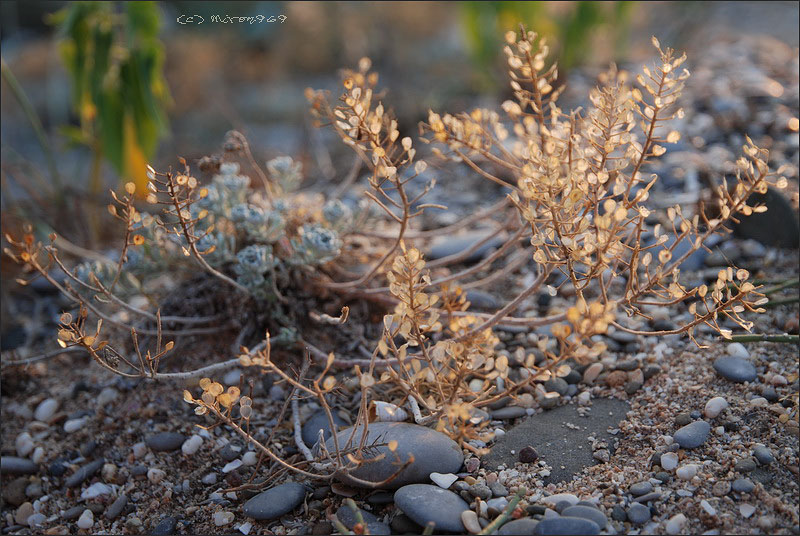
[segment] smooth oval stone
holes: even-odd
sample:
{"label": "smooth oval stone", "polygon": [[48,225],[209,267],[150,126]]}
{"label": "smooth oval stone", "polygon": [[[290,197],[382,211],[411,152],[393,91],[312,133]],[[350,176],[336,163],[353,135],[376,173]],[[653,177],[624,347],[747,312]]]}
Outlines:
{"label": "smooth oval stone", "polygon": [[557,504],[562,501],[568,501],[572,505],[576,505],[579,501],[578,497],[573,494],[569,493],[560,493],[541,498],[541,502],[548,503],[553,505]]}
{"label": "smooth oval stone", "polygon": [[152,530],[151,534],[155,536],[165,536],[173,534],[176,530],[178,519],[173,516],[167,516],[169,517],[162,518],[158,524]]}
{"label": "smooth oval stone", "polygon": [[769,448],[763,445],[757,445],[753,450],[754,455],[760,464],[764,465],[768,465],[775,461],[775,457],[774,456]]}
{"label": "smooth oval stone", "polygon": [[677,431],[673,436],[674,440],[681,448],[688,449],[696,448],[704,444],[710,432],[711,426],[707,421],[698,420],[684,426]]}
{"label": "smooth oval stone", "polygon": [[128,500],[126,495],[122,494],[109,506],[105,513],[105,517],[109,520],[113,520],[120,515],[123,510],[127,504]]}
{"label": "smooth oval stone", "polygon": [[497,533],[500,535],[524,535],[526,536],[535,534],[533,533],[539,521],[529,518],[523,518],[521,519],[513,520],[501,526]]}
{"label": "smooth oval stone", "polygon": [[461,513],[469,509],[468,504],[456,494],[433,485],[423,484],[411,484],[400,488],[395,493],[394,497],[395,505],[415,522],[424,527],[431,521],[435,524],[434,530],[438,531],[461,532],[465,530],[461,517]]}
{"label": "smooth oval stone", "polygon": [[651,492],[653,491],[653,485],[648,481],[643,481],[634,484],[630,486],[629,490],[632,495],[637,497]]}
{"label": "smooth oval stone", "polygon": [[[350,473],[354,478],[371,482],[383,482],[396,473],[399,467],[413,456],[415,460],[382,488],[395,489],[408,484],[428,482],[430,473],[458,473],[463,463],[463,454],[457,443],[444,434],[419,425],[407,423],[374,422],[369,424],[366,445],[382,445],[363,450],[363,454],[368,459],[384,454],[384,458],[374,462],[368,461]],[[354,428],[349,428],[339,432],[336,436],[343,450]],[[345,484],[360,487],[359,483],[345,475],[341,475],[340,480]],[[353,444],[358,444],[363,428],[359,426],[354,436]],[[325,444],[331,453],[335,450],[333,438],[329,438]],[[393,440],[398,442],[394,454],[388,448],[388,443]]]}
{"label": "smooth oval stone", "polygon": [[145,441],[146,445],[155,451],[174,451],[181,447],[186,438],[185,436],[179,433],[171,432],[161,432],[147,437]]}
{"label": "smooth oval stone", "polygon": [[747,382],[753,382],[757,376],[756,368],[753,364],[744,358],[731,356],[724,356],[716,359],[713,364],[713,368],[722,376],[728,380],[740,383]]}
{"label": "smooth oval stone", "polygon": [[560,513],[564,517],[577,517],[594,521],[599,526],[601,530],[607,525],[607,518],[599,509],[587,506],[575,505],[565,509]]}
{"label": "smooth oval stone", "polygon": [[[331,431],[326,411],[322,410],[313,415],[303,424],[302,431],[302,436],[303,440],[308,447],[314,446],[317,442],[319,430],[323,430],[325,440],[331,437]],[[336,413],[332,411],[333,424],[338,428],[346,426],[349,424]]]}
{"label": "smooth oval stone", "polygon": [[101,469],[105,462],[102,458],[89,463],[81,467],[66,480],[65,485],[68,487],[75,487],[80,485],[88,478],[92,476]]}
{"label": "smooth oval stone", "polygon": [[25,474],[35,474],[38,470],[38,465],[27,459],[14,456],[2,456],[0,459],[0,474],[7,474],[21,475]]}
{"label": "smooth oval stone", "polygon": [[630,522],[634,524],[642,524],[650,520],[651,516],[651,512],[649,508],[643,504],[639,503],[634,503],[627,509],[627,517]]}
{"label": "smooth oval stone", "polygon": [[479,309],[498,309],[501,305],[494,296],[484,291],[476,289],[471,289],[466,292],[466,299],[470,304],[470,309],[476,308]]}
{"label": "smooth oval stone", "polygon": [[508,406],[506,407],[491,411],[490,415],[492,419],[503,420],[508,420],[525,416],[527,415],[526,409],[522,407],[518,406]]}
{"label": "smooth oval stone", "polygon": [[587,519],[575,517],[560,517],[554,518],[544,519],[538,523],[534,530],[534,534],[539,535],[596,535],[600,533],[600,527],[593,521]]}
{"label": "smooth oval stone", "polygon": [[257,520],[269,520],[277,518],[292,511],[303,501],[307,489],[301,484],[293,482],[287,482],[263,492],[253,497],[246,502],[243,508],[243,512],[247,516]]}
{"label": "smooth oval stone", "polygon": [[733,482],[732,487],[733,490],[739,493],[748,493],[752,492],[755,488],[755,484],[751,480],[743,478],[738,478]]}
{"label": "smooth oval stone", "polygon": [[[485,239],[492,232],[481,231],[477,231],[457,236],[449,236],[436,240],[429,250],[427,257],[430,260],[435,260],[463,252],[469,249],[477,243]],[[479,247],[472,253],[460,262],[471,263],[479,261],[492,249],[502,246],[503,242],[502,238],[494,236]]]}

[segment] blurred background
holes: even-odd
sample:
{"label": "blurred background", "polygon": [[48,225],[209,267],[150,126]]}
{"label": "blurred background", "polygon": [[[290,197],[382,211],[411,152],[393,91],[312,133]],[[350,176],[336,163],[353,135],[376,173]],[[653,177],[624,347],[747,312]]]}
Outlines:
{"label": "blurred background", "polygon": [[404,133],[413,133],[430,108],[457,112],[477,105],[495,107],[508,95],[502,49],[502,34],[522,22],[549,38],[561,66],[562,77],[583,91],[596,73],[613,61],[632,67],[652,57],[650,35],[657,35],[662,44],[689,52],[689,69],[710,43],[747,34],[765,35],[793,51],[798,45],[798,2],[353,2],[52,2],[7,0],[0,3],[0,37],[2,45],[2,181],[4,230],[17,228],[25,220],[40,221],[42,234],[53,227],[76,244],[89,247],[102,242],[104,226],[90,207],[103,207],[108,201],[107,188],[119,188],[124,180],[142,181],[146,161],[161,169],[174,164],[178,155],[191,162],[218,149],[228,129],[243,131],[260,161],[286,153],[304,162],[309,183],[319,185],[347,174],[351,159],[345,147],[311,125],[303,92],[306,87],[338,91],[338,68],[355,65],[361,56],[371,57]]}

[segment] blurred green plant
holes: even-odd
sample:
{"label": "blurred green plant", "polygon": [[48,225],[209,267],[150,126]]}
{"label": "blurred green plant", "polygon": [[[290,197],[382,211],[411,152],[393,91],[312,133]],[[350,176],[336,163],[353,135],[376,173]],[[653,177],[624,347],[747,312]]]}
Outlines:
{"label": "blurred green plant", "polygon": [[480,82],[486,86],[494,85],[488,70],[499,57],[497,47],[497,36],[509,30],[516,30],[520,22],[537,27],[540,34],[548,39],[551,45],[558,43],[554,56],[562,70],[566,71],[591,58],[592,32],[600,27],[607,27],[613,36],[615,60],[624,54],[627,43],[630,15],[635,2],[622,1],[602,2],[587,1],[561,2],[556,6],[549,2],[481,1],[477,2],[461,2],[461,19],[466,38],[474,60],[482,68],[483,78]]}
{"label": "blurred green plant", "polygon": [[103,157],[111,163],[124,181],[133,181],[137,186],[137,192],[146,192],[146,164],[153,156],[159,140],[168,130],[165,108],[169,101],[169,93],[163,73],[164,51],[157,35],[162,21],[156,2],[124,2],[119,6],[112,2],[95,2],[81,1],[72,3],[52,16],[49,21],[58,27],[60,53],[70,78],[72,89],[72,105],[79,118],[79,126],[67,126],[62,130],[71,142],[88,146],[94,154],[89,184],[89,193],[97,195],[102,187],[100,173]]}

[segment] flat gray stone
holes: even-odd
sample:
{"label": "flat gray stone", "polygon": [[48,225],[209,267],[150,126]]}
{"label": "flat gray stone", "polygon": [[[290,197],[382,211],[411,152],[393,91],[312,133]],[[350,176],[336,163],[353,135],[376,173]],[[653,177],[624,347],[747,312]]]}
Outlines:
{"label": "flat gray stone", "polygon": [[751,382],[755,381],[757,374],[755,366],[746,359],[740,357],[728,356],[718,357],[714,362],[713,367],[717,373],[729,380],[740,383],[747,382]]}
{"label": "flat gray stone", "polygon": [[14,456],[2,456],[0,459],[0,474],[22,475],[27,474],[35,474],[38,470],[38,465],[28,459]]}
{"label": "flat gray stone", "polygon": [[[519,451],[531,445],[542,459],[552,467],[550,476],[544,479],[545,484],[567,481],[585,468],[597,464],[586,439],[591,435],[606,441],[613,453],[613,447],[616,437],[606,431],[610,428],[617,428],[619,423],[624,419],[631,406],[623,400],[598,398],[593,400],[593,404],[586,417],[581,417],[577,412],[577,405],[569,404],[538,414],[534,414],[511,429],[492,446],[491,450],[482,460],[485,467],[495,470],[501,465],[512,468],[519,460]],[[578,430],[566,426],[566,422],[578,426]],[[581,444],[584,448],[578,449]]]}
{"label": "flat gray stone", "polygon": [[527,415],[526,409],[522,407],[518,406],[508,406],[500,409],[490,411],[490,415],[492,419],[503,420],[508,420],[525,416]]}
{"label": "flat gray stone", "polygon": [[[365,463],[350,473],[357,479],[373,482],[382,482],[397,473],[398,469],[413,456],[414,461],[383,487],[387,489],[395,489],[408,484],[428,482],[431,472],[448,473],[458,473],[463,463],[463,454],[457,443],[444,434],[416,424],[403,423],[375,422],[368,424],[367,446],[362,454],[368,459],[384,455],[383,459]],[[339,432],[337,436],[340,448],[344,449],[353,429],[349,428]],[[358,487],[359,483],[343,475],[339,478],[343,483]],[[352,443],[356,446],[360,440],[363,428],[359,426]],[[397,441],[397,449],[393,454],[386,445],[392,440]],[[325,444],[332,453],[335,449],[332,437]]]}
{"label": "flat gray stone", "polygon": [[629,490],[632,495],[636,497],[649,493],[653,491],[653,485],[648,481],[643,481],[634,484],[630,486]]}
{"label": "flat gray stone", "polygon": [[634,503],[627,509],[627,519],[634,524],[643,524],[650,520],[651,516],[650,508],[641,503]]}
{"label": "flat gray stone", "polygon": [[740,493],[751,493],[755,488],[755,484],[751,480],[744,478],[738,478],[733,482],[732,487],[733,491]]}
{"label": "flat gray stone", "polygon": [[764,465],[768,465],[774,462],[775,458],[770,449],[763,445],[757,445],[753,450],[753,454],[760,464]]}
{"label": "flat gray stone", "polygon": [[89,463],[81,467],[66,480],[65,485],[68,487],[75,487],[80,485],[88,478],[92,476],[103,467],[105,460],[102,458]]}
{"label": "flat gray stone", "polygon": [[434,531],[462,532],[465,530],[461,519],[461,513],[469,509],[468,504],[456,494],[433,485],[423,484],[412,484],[400,488],[395,493],[394,497],[395,505],[417,524],[424,527],[431,521],[435,524]]}
{"label": "flat gray stone", "polygon": [[303,501],[307,489],[302,484],[293,482],[287,482],[263,492],[253,497],[246,502],[243,507],[243,511],[246,516],[258,520],[269,520],[277,518],[292,511]]}
{"label": "flat gray stone", "polygon": [[128,500],[126,495],[122,494],[109,506],[105,513],[105,517],[109,520],[113,520],[120,515],[123,510],[127,504]]}
{"label": "flat gray stone", "polygon": [[711,427],[708,422],[702,420],[698,420],[690,423],[677,430],[673,436],[674,440],[681,448],[688,449],[696,448],[704,444],[708,437]]}
{"label": "flat gray stone", "polygon": [[171,432],[161,432],[147,437],[145,440],[146,445],[154,451],[165,452],[177,450],[181,447],[186,438],[185,436],[179,433]]}
{"label": "flat gray stone", "polygon": [[470,305],[469,309],[499,309],[501,305],[493,295],[487,292],[477,289],[471,289],[466,292],[466,298]]}
{"label": "flat gray stone", "polygon": [[178,518],[174,516],[168,516],[161,519],[157,525],[153,528],[151,534],[155,536],[166,536],[174,534],[177,527]]}
{"label": "flat gray stone", "polygon": [[596,535],[600,533],[600,527],[594,522],[587,519],[575,517],[558,517],[554,518],[544,519],[538,523],[534,530],[534,535]]}
{"label": "flat gray stone", "polygon": [[537,520],[529,518],[523,518],[521,519],[513,520],[502,525],[496,533],[500,535],[507,535],[511,536],[516,535],[522,535],[526,536],[533,535],[538,522]]}
{"label": "flat gray stone", "polygon": [[[304,442],[309,448],[316,444],[318,437],[318,431],[323,430],[325,440],[331,437],[331,433],[330,426],[326,412],[321,410],[310,417],[302,426],[302,437]],[[348,423],[336,413],[332,412],[333,421],[337,429],[348,426]]]}
{"label": "flat gray stone", "polygon": [[597,523],[601,530],[607,525],[607,517],[598,509],[594,507],[576,505],[565,508],[561,513],[562,517],[577,517],[587,519]]}
{"label": "flat gray stone", "polygon": [[[446,257],[468,250],[474,245],[493,233],[485,231],[476,231],[456,236],[449,236],[440,238],[433,243],[426,257],[429,260],[434,260]],[[503,242],[502,238],[495,236],[482,245],[461,262],[472,263],[479,261],[486,256],[489,250],[502,246]]]}

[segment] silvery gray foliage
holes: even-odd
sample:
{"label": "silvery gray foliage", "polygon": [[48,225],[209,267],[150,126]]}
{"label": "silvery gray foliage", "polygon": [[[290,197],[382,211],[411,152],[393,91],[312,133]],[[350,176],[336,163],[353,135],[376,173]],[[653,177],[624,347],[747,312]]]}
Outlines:
{"label": "silvery gray foliage", "polygon": [[197,241],[197,248],[201,253],[208,252],[204,254],[205,259],[213,266],[219,266],[224,264],[233,260],[235,248],[235,237],[220,231],[213,231],[205,235]]}
{"label": "silvery gray foliage", "polygon": [[244,248],[236,254],[237,263],[234,267],[237,277],[237,282],[246,287],[258,298],[265,299],[271,295],[269,278],[271,273],[278,264],[277,260],[273,255],[271,245],[254,244]]}
{"label": "silvery gray foliage", "polygon": [[318,265],[329,261],[337,257],[341,250],[343,244],[337,232],[331,229],[326,228],[318,224],[308,224],[301,227],[299,239],[293,239],[292,243],[295,253],[293,260],[295,264],[301,264]]}
{"label": "silvery gray foliage", "polygon": [[243,203],[233,207],[231,211],[231,221],[235,223],[237,229],[244,232],[250,240],[269,243],[275,242],[280,239],[283,233],[285,223],[281,214],[276,211],[266,209],[250,204]]}
{"label": "silvery gray foliage", "polygon": [[353,221],[353,211],[344,203],[341,200],[335,199],[327,202],[323,207],[323,216],[328,223],[336,230],[341,231],[350,227]]}
{"label": "silvery gray foliage", "polygon": [[302,164],[294,161],[290,156],[282,156],[273,159],[267,162],[266,166],[272,179],[278,184],[283,192],[290,192],[296,190],[302,179]]}

